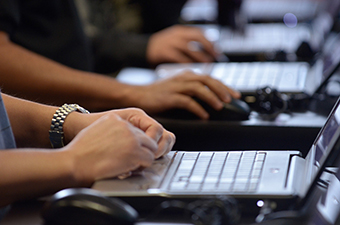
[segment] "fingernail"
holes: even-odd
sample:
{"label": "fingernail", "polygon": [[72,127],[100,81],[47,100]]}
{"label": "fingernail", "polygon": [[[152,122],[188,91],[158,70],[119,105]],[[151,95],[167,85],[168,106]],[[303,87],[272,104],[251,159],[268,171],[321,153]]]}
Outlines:
{"label": "fingernail", "polygon": [[229,103],[231,100],[231,96],[228,94],[227,94],[224,99],[224,103],[225,102]]}
{"label": "fingernail", "polygon": [[204,113],[202,116],[202,119],[206,120],[210,118],[208,117],[211,116],[207,113]]}
{"label": "fingernail", "polygon": [[241,97],[241,93],[237,91],[235,91],[235,93],[238,99],[239,98]]}
{"label": "fingernail", "polygon": [[131,170],[130,172],[124,173],[120,175],[117,176],[119,180],[120,178],[122,180],[127,178],[131,176],[132,174]]}
{"label": "fingernail", "polygon": [[223,107],[223,103],[220,101],[218,101],[215,105],[215,106],[217,109],[221,109]]}

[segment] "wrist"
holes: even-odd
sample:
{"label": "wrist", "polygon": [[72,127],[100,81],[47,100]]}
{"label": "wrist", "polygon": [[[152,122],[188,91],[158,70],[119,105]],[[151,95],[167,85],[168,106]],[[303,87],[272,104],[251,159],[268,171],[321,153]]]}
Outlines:
{"label": "wrist", "polygon": [[87,170],[89,169],[88,165],[84,164],[83,160],[84,160],[78,152],[76,145],[72,145],[72,142],[71,145],[68,145],[62,148],[62,151],[59,151],[61,155],[62,155],[61,160],[65,160],[64,165],[67,169],[67,173],[70,178],[71,182],[70,184],[74,185],[76,187],[91,187],[95,181],[94,177],[92,173],[92,169]]}
{"label": "wrist", "polygon": [[89,172],[83,169],[79,169],[78,160],[79,157],[76,153],[75,155],[76,149],[71,149],[75,147],[73,146],[69,146],[69,145],[62,148],[61,151],[57,150],[56,153],[58,156],[55,157],[57,160],[59,155],[59,159],[58,161],[62,162],[62,165],[65,176],[64,176],[67,181],[68,179],[68,186],[73,187],[91,187],[95,180],[94,179]]}
{"label": "wrist", "polygon": [[64,105],[58,108],[54,114],[52,119],[50,128],[49,133],[49,137],[51,144],[53,148],[60,148],[64,146],[65,145],[64,136],[64,123],[67,117],[73,112],[78,111],[82,113],[86,114],[90,113],[87,110],[76,104],[64,104]]}

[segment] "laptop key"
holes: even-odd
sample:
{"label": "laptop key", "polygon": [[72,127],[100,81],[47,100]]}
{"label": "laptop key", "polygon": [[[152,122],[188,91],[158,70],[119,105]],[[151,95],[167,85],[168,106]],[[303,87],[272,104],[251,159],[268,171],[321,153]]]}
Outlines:
{"label": "laptop key", "polygon": [[204,183],[202,187],[202,191],[211,191],[216,189],[216,183]]}
{"label": "laptop key", "polygon": [[170,189],[171,190],[184,190],[187,184],[187,182],[173,182],[172,184],[171,182]]}
{"label": "laptop key", "polygon": [[189,183],[186,188],[186,190],[195,191],[199,190],[201,186],[201,183]]}
{"label": "laptop key", "polygon": [[248,186],[247,183],[243,182],[239,182],[241,183],[235,183],[233,187],[233,191],[236,192],[246,192],[248,190]]}
{"label": "laptop key", "polygon": [[218,191],[227,191],[229,192],[231,190],[232,182],[223,182],[219,184],[217,188]]}
{"label": "laptop key", "polygon": [[250,182],[248,191],[251,192],[255,192],[257,189],[258,183],[257,182],[255,183],[251,183]]}

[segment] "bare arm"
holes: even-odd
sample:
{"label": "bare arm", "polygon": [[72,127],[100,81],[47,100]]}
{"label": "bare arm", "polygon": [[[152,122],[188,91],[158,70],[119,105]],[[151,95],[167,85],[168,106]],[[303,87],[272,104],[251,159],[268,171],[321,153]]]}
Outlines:
{"label": "bare arm", "polygon": [[0,173],[1,178],[0,183],[0,206],[12,203],[14,201],[46,195],[67,187],[89,187],[95,180],[113,177],[142,167],[146,167],[150,166],[154,159],[154,154],[157,149],[157,143],[140,130],[113,114],[102,117],[86,129],[82,130],[70,144],[59,150],[30,149],[4,150],[0,150],[0,162],[1,166]]}
{"label": "bare arm", "polygon": [[92,110],[99,110],[111,108],[123,107],[130,105],[128,97],[131,96],[132,87],[118,82],[114,79],[103,75],[85,72],[72,69],[39,55],[13,43],[9,39],[6,33],[0,31],[0,82],[2,85],[2,91],[21,97],[39,101],[44,103],[60,105],[68,101],[69,103],[76,102]]}
{"label": "bare arm", "polygon": [[[174,135],[166,130],[154,120],[146,115],[141,109],[123,109],[91,114],[71,113],[65,120],[64,127],[65,137],[68,143],[64,148],[51,150],[28,148],[24,149],[0,150],[0,207],[18,200],[46,195],[68,187],[89,187],[95,180],[113,177],[141,168],[150,166],[154,159],[170,151],[175,141]],[[16,139],[20,146],[49,146],[48,133],[51,118],[56,108],[12,97],[2,94]]]}
{"label": "bare arm", "polygon": [[58,107],[54,107],[40,104],[25,100],[17,98],[5,94],[1,94],[3,99],[11,125],[16,141],[18,147],[51,147],[48,136],[52,118],[54,113]]}
{"label": "bare arm", "polygon": [[240,94],[232,90],[216,80],[208,76],[200,76],[189,72],[178,77],[153,84],[145,86],[136,86],[120,83],[114,79],[103,75],[76,70],[46,58],[13,43],[9,39],[6,33],[0,32],[0,82],[3,92],[12,94],[17,96],[44,103],[58,105],[65,103],[77,103],[92,111],[97,111],[116,108],[132,107],[138,107],[152,114],[178,107],[188,110],[196,114],[202,118],[208,118],[207,113],[190,97],[195,96],[201,98],[216,109],[222,108],[222,102],[230,102],[230,96],[239,98]]}

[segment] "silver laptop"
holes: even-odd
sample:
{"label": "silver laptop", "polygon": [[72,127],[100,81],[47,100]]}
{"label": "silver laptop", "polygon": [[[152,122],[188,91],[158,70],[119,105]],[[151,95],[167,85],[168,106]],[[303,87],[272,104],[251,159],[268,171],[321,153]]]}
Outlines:
{"label": "silver laptop", "polygon": [[[235,60],[241,59],[243,61],[248,58],[262,61],[265,59],[274,60],[276,59],[292,61],[296,60],[296,56],[303,57],[311,57],[321,49],[326,37],[330,32],[334,23],[334,19],[338,12],[340,2],[336,0],[328,0],[323,2],[326,6],[309,22],[302,22],[297,19],[294,13],[287,13],[279,23],[249,23],[235,29],[226,26],[210,25],[198,25],[205,32],[207,39],[215,43],[216,48],[220,51],[231,57]],[[243,5],[259,3],[261,6],[261,1],[251,0],[242,4]],[[281,10],[280,1],[274,1],[270,0],[270,5],[277,5]],[[297,10],[297,2],[290,2]],[[285,0],[281,5],[290,5]],[[211,34],[214,33],[213,40]],[[261,7],[263,10],[267,7]]]}
{"label": "silver laptop", "polygon": [[[312,57],[314,53],[318,52],[321,48],[332,28],[334,23],[334,15],[327,12],[321,13],[309,23],[305,22],[301,23],[296,20],[287,18],[285,23],[251,23],[244,25],[244,27],[236,30],[225,26],[207,25],[200,26],[208,39],[212,41],[217,49],[230,57],[239,58],[250,56],[255,57],[256,60],[262,61],[265,59],[273,60],[279,56],[277,54],[281,53],[285,60],[292,61],[296,60],[297,57]],[[211,34],[214,28],[215,40],[211,40],[210,34]]]}
{"label": "silver laptop", "polygon": [[[164,157],[155,161],[152,167],[146,169],[138,174],[124,180],[114,179],[101,180],[94,183],[93,188],[100,191],[108,196],[125,197],[149,197],[153,196],[175,198],[191,198],[222,195],[228,195],[239,199],[248,200],[273,199],[280,205],[284,202],[296,201],[296,198],[303,198],[313,188],[332,155],[338,151],[340,139],[340,109],[338,100],[327,120],[311,147],[306,157],[302,157],[300,152],[292,150],[288,151],[217,151],[172,151]],[[254,203],[248,207],[255,207]]]}
{"label": "silver laptop", "polygon": [[[327,1],[309,0],[243,0],[241,6],[241,11],[246,17],[250,22],[282,22],[283,17],[286,13],[290,13],[294,14],[299,21],[304,21],[312,19],[316,16],[319,11],[323,10]],[[217,18],[218,10],[218,2],[213,0],[188,0],[184,5],[181,11],[181,19],[188,23],[193,23],[201,21],[215,22]]]}
{"label": "silver laptop", "polygon": [[246,16],[249,21],[258,22],[281,22],[286,14],[290,13],[296,16],[299,21],[304,21],[309,20],[314,18],[320,10],[324,8],[327,1],[325,0],[321,1],[315,0],[242,0],[241,10]]}
{"label": "silver laptop", "polygon": [[204,63],[170,64],[161,64],[155,69],[158,79],[163,79],[177,74],[186,70],[190,70],[198,74],[208,74],[214,78],[235,89],[240,91],[243,95],[254,95],[257,89],[267,86],[277,89],[279,92],[289,94],[304,93],[310,95],[314,94],[330,77],[338,68],[340,63],[340,35],[330,36],[326,44],[324,45],[322,53],[318,56],[316,61],[312,66],[305,62],[250,62]]}
{"label": "silver laptop", "polygon": [[306,49],[304,54],[311,54],[320,50],[333,25],[333,19],[330,14],[325,12],[319,15],[310,23],[299,23],[296,21],[292,21],[284,23],[275,23],[247,24],[242,31],[235,30],[225,27],[220,28],[220,36],[219,41],[215,43],[220,50],[222,52],[229,56],[241,56],[254,55],[258,57],[265,57],[270,59],[271,54],[281,52],[286,54],[287,60],[294,60],[297,54],[301,57],[302,53],[298,53],[300,47],[303,43],[308,45],[310,49]]}
{"label": "silver laptop", "polygon": [[[336,173],[331,175],[329,179],[328,184],[325,190],[319,197],[315,205],[311,205],[308,209],[311,213],[309,215],[309,224],[331,225],[340,223],[340,191],[339,193],[340,185],[340,169]],[[338,162],[337,167],[340,166]]]}

